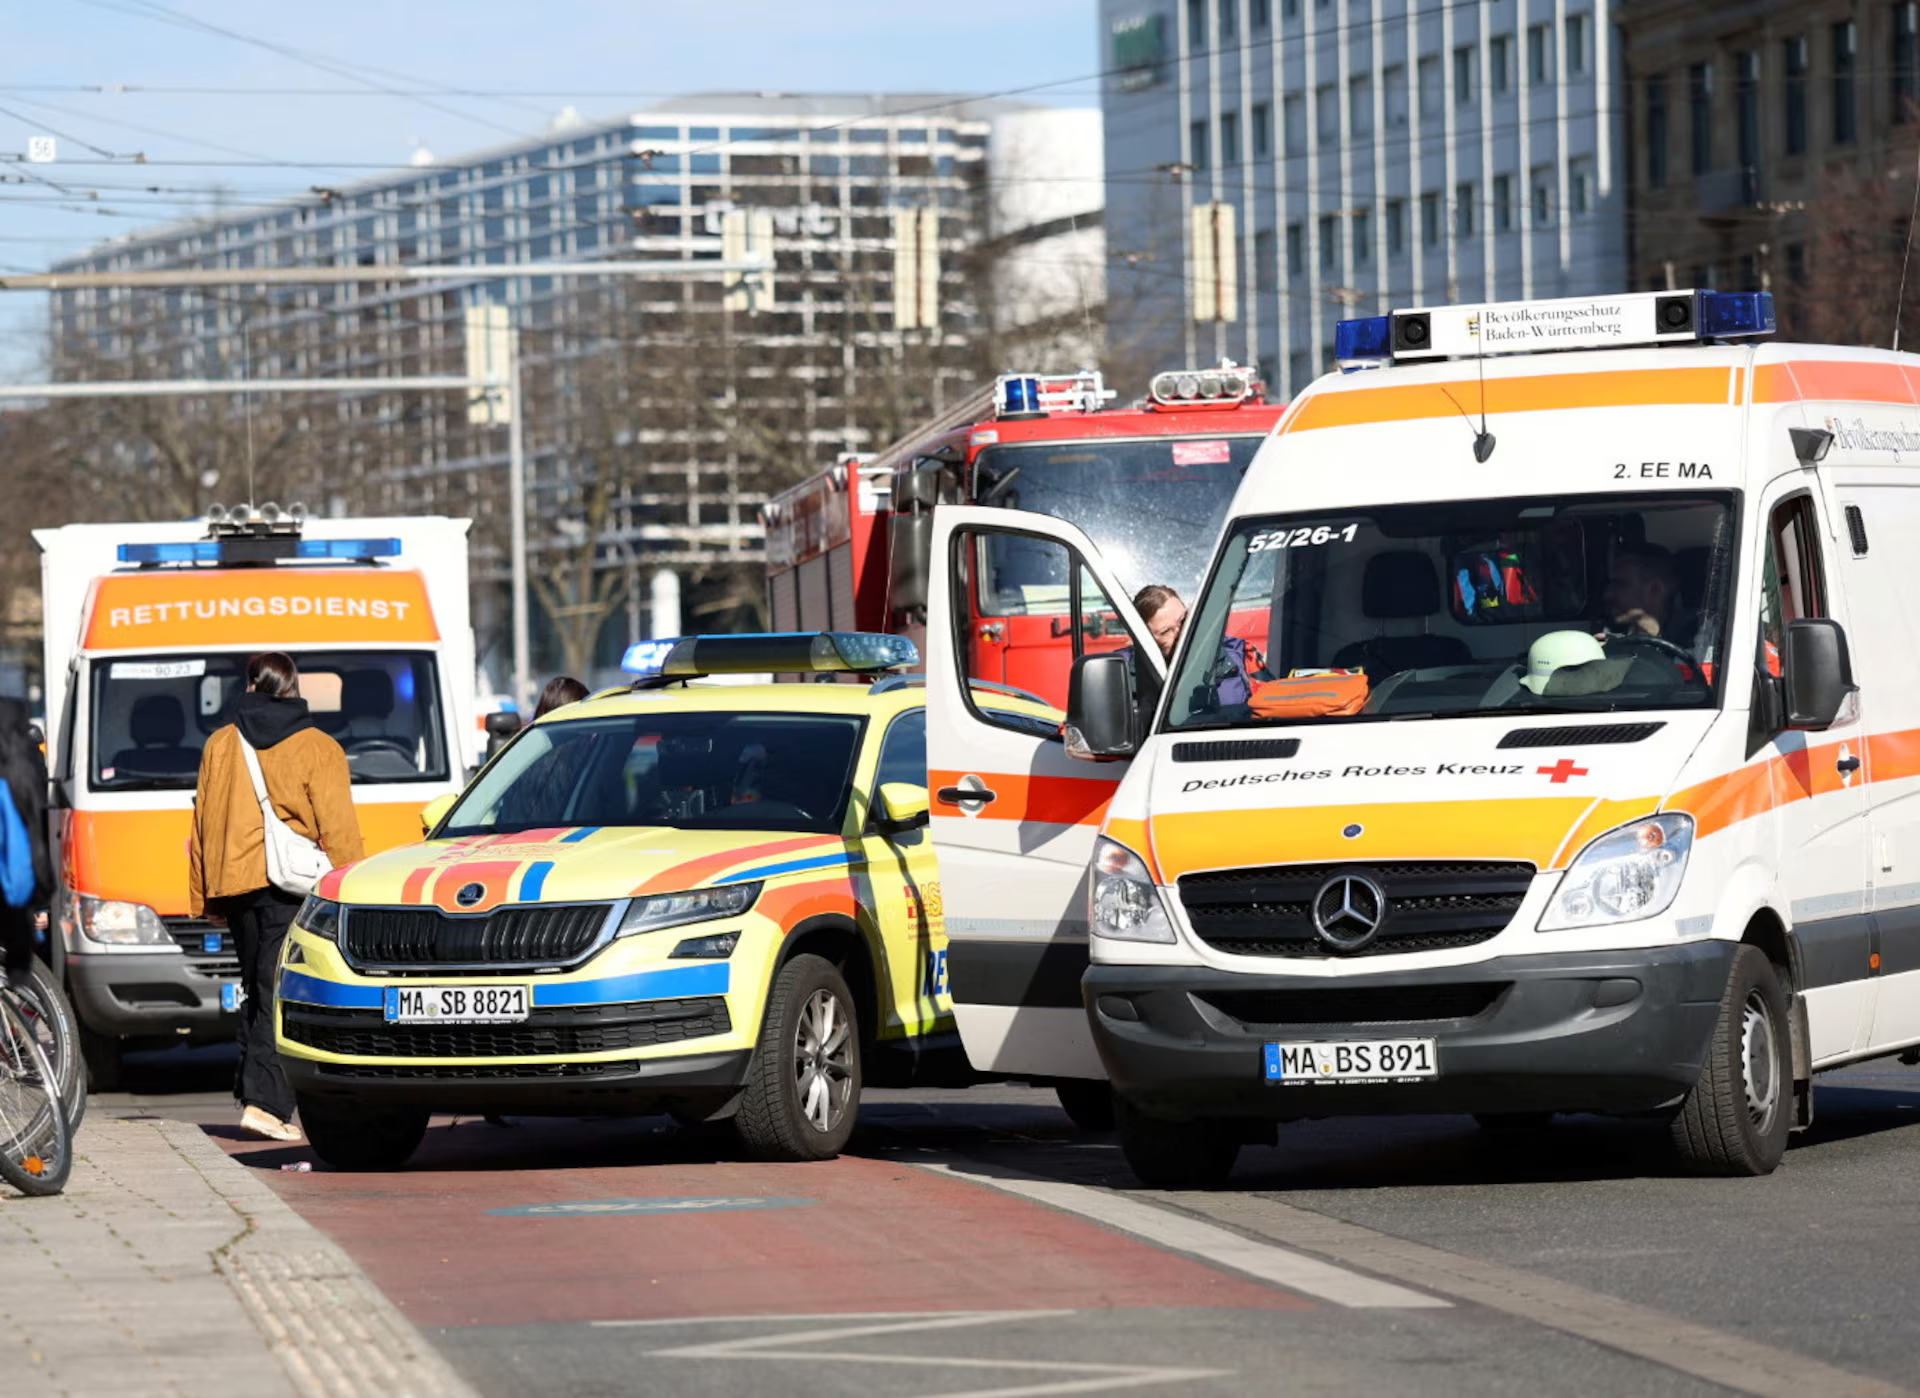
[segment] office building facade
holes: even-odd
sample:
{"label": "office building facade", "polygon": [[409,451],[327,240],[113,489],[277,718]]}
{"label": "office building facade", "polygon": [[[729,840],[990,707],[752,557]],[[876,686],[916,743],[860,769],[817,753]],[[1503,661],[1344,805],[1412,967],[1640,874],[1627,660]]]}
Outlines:
{"label": "office building facade", "polygon": [[1626,271],[1617,44],[1611,0],[1102,0],[1111,344],[1194,360],[1225,356],[1258,365],[1274,392],[1288,394],[1331,366],[1333,327],[1339,319],[1418,304],[1577,295],[1622,289]]}

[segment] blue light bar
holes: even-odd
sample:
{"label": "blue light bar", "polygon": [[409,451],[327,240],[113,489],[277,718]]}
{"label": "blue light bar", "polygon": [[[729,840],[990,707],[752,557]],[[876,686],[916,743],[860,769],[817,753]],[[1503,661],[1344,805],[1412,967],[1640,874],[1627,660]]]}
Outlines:
{"label": "blue light bar", "polygon": [[918,653],[912,642],[903,637],[865,633],[827,633],[768,633],[698,636],[640,642],[628,648],[621,667],[641,680],[688,679],[709,675],[789,672],[857,674],[902,669],[919,663]]}
{"label": "blue light bar", "polygon": [[221,545],[214,541],[168,543],[124,544],[118,546],[118,560],[125,564],[205,563],[221,561]]}
{"label": "blue light bar", "polygon": [[1768,292],[1727,293],[1701,290],[1698,294],[1697,327],[1702,338],[1729,338],[1772,334],[1777,329],[1772,295]]}
{"label": "blue light bar", "polygon": [[1000,416],[1037,413],[1041,411],[1040,402],[1040,382],[1038,376],[1004,376],[998,381],[999,401],[996,405],[996,413]]}
{"label": "blue light bar", "polygon": [[1386,315],[1338,321],[1335,332],[1334,359],[1343,372],[1389,362],[1392,358],[1392,317]]}
{"label": "blue light bar", "polygon": [[299,542],[295,555],[299,559],[359,559],[396,557],[402,554],[402,543],[396,538],[363,539],[304,539]]}

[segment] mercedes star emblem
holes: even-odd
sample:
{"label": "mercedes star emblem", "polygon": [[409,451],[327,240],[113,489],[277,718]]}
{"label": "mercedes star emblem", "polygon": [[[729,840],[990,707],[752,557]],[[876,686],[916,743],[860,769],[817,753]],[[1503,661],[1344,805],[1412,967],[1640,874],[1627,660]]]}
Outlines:
{"label": "mercedes star emblem", "polygon": [[1315,894],[1312,906],[1313,923],[1320,940],[1334,952],[1349,953],[1361,950],[1372,941],[1385,917],[1387,906],[1386,896],[1378,884],[1363,875],[1347,874],[1328,879]]}

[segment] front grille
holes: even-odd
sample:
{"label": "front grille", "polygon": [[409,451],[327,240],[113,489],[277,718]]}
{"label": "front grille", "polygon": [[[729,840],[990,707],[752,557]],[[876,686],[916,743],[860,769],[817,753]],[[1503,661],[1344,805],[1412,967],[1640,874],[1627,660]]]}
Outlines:
{"label": "front grille", "polygon": [[[199,976],[219,980],[230,980],[240,977],[241,968],[238,956],[238,936],[230,927],[218,927],[203,919],[180,917],[165,917],[162,921],[174,942],[187,957],[190,972]],[[209,952],[206,945],[209,936],[217,938],[217,951]]]}
{"label": "front grille", "polygon": [[347,1064],[325,1063],[314,1065],[319,1075],[329,1078],[375,1080],[546,1081],[591,1079],[632,1075],[635,1070],[631,1062],[557,1062],[553,1063],[507,1065],[485,1064]]}
{"label": "front grille", "polygon": [[[1238,955],[1298,958],[1406,954],[1471,946],[1490,939],[1506,927],[1518,909],[1535,874],[1535,866],[1521,862],[1411,862],[1285,865],[1184,875],[1178,882],[1179,896],[1196,934],[1215,949]],[[1386,895],[1386,909],[1373,940],[1354,952],[1334,953],[1317,935],[1312,916],[1313,899],[1328,879],[1343,874],[1361,874],[1373,880]]]}
{"label": "front grille", "polygon": [[526,905],[499,908],[489,914],[461,916],[446,914],[432,908],[351,907],[343,910],[340,945],[349,962],[361,965],[566,965],[592,949],[606,923],[611,904],[584,905]]}
{"label": "front grille", "polygon": [[1347,987],[1331,985],[1324,989],[1216,991],[1195,996],[1255,1033],[1299,1026],[1419,1024],[1472,1019],[1489,1010],[1506,987],[1501,982],[1393,987]]}
{"label": "front grille", "polygon": [[381,1058],[480,1058],[570,1056],[649,1047],[730,1032],[731,1024],[724,997],[715,996],[597,1006],[533,1009],[526,1021],[513,1024],[440,1025],[387,1023],[382,1011],[288,1004],[283,1007],[283,1032],[290,1041],[332,1054]]}

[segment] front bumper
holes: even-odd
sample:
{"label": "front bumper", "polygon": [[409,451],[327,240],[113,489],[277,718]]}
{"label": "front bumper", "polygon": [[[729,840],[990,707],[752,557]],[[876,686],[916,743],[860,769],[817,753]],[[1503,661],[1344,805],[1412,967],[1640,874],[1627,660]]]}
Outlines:
{"label": "front bumper", "polygon": [[752,1054],[747,1049],[632,1061],[453,1065],[325,1062],[282,1053],[281,1062],[290,1086],[300,1095],[373,1107],[401,1107],[453,1113],[558,1116],[649,1114],[678,1109],[708,1116],[726,1104],[743,1086]]}
{"label": "front bumper", "polygon": [[[1693,1086],[1701,1068],[1735,950],[1733,943],[1711,941],[1651,949],[1502,957],[1478,963],[1382,974],[1327,977],[1240,974],[1205,968],[1090,966],[1082,985],[1096,1045],[1116,1090],[1144,1112],[1176,1120],[1217,1116],[1286,1120],[1338,1115],[1565,1111],[1632,1114],[1671,1104]],[[1439,1077],[1416,1082],[1272,1084],[1263,1076],[1266,1043],[1415,1037],[1435,1038]]]}
{"label": "front bumper", "polygon": [[147,953],[107,954],[68,954],[65,963],[67,990],[82,1023],[100,1034],[126,1037],[185,1034],[202,1039],[231,1039],[239,1023],[238,1013],[221,1009],[221,986],[238,982],[237,965],[228,960],[196,958],[172,950]]}

